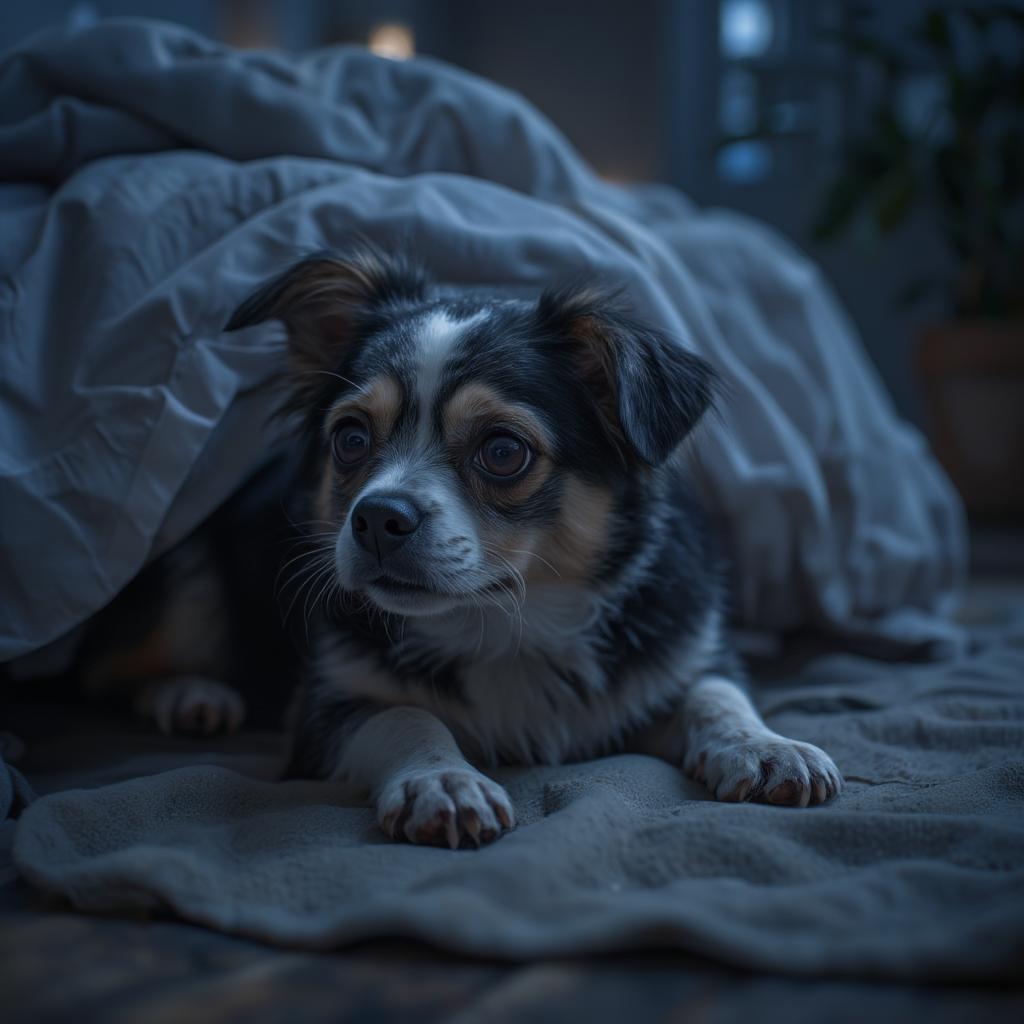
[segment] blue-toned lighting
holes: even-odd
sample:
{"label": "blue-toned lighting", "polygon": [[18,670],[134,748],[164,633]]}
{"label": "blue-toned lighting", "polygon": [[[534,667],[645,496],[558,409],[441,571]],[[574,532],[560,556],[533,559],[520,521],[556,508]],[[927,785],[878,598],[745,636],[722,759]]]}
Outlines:
{"label": "blue-toned lighting", "polygon": [[767,0],[722,0],[720,7],[720,50],[726,58],[743,59],[764,55],[770,48],[773,36],[773,17],[771,8]]}
{"label": "blue-toned lighting", "polygon": [[716,156],[716,170],[719,177],[730,184],[748,185],[763,181],[771,172],[773,164],[772,150],[766,142],[755,140],[747,140],[732,143],[722,148]]}
{"label": "blue-toned lighting", "polygon": [[758,83],[755,75],[745,68],[733,66],[723,73],[720,84],[719,115],[719,126],[722,132],[728,135],[739,135],[753,132],[757,126],[758,116]]}

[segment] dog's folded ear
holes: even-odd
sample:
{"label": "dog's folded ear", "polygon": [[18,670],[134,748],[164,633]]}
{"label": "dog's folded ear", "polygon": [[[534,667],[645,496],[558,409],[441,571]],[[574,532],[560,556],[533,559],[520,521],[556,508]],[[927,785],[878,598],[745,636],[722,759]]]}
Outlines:
{"label": "dog's folded ear", "polygon": [[303,390],[314,392],[323,384],[309,379],[317,374],[339,372],[354,344],[387,309],[422,300],[426,289],[425,275],[414,265],[402,259],[386,256],[372,247],[363,246],[345,255],[325,251],[307,256],[257,290],[237,308],[224,329],[229,332],[271,319],[281,319],[288,330],[291,363],[295,376],[296,404],[301,404]]}
{"label": "dog's folded ear", "polygon": [[629,455],[655,467],[665,461],[713,403],[716,379],[714,371],[705,360],[685,350],[678,342],[632,317],[617,298],[584,286],[545,291],[538,303],[537,314],[543,335],[572,361],[594,395],[610,437]]}

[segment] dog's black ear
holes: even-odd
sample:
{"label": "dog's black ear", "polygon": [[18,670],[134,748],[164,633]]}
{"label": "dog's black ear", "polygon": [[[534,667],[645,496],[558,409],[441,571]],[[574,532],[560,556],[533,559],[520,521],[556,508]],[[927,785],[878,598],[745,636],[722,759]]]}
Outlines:
{"label": "dog's black ear", "polygon": [[546,291],[539,300],[537,313],[544,335],[550,338],[575,361],[576,368],[593,392],[610,436],[629,454],[654,467],[665,461],[712,404],[716,377],[711,365],[659,331],[634,319],[618,300],[583,286]]}
{"label": "dog's black ear", "polygon": [[224,330],[232,331],[271,319],[282,319],[288,330],[290,359],[293,372],[294,405],[299,406],[323,387],[323,373],[338,373],[352,347],[376,317],[388,308],[422,300],[427,286],[423,272],[405,260],[386,256],[367,245],[347,255],[325,252],[308,256],[252,294],[234,313]]}

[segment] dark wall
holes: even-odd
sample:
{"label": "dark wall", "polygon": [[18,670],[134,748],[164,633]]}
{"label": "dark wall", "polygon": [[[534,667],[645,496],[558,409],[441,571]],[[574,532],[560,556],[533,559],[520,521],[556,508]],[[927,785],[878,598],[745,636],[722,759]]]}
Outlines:
{"label": "dark wall", "polygon": [[458,30],[445,49],[450,60],[522,93],[544,111],[586,156],[599,172],[611,178],[635,180],[662,176],[664,169],[664,94],[656,44],[662,24],[661,4],[647,0],[625,3],[620,0],[521,0],[515,3],[482,3],[465,0],[451,4]]}

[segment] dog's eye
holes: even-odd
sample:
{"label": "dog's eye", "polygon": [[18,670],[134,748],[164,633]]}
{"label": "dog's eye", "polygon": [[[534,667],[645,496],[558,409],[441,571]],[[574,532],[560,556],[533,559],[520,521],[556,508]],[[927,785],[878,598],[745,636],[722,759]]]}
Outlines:
{"label": "dog's eye", "polygon": [[361,420],[354,417],[350,417],[343,420],[334,432],[332,442],[333,453],[337,462],[345,466],[352,466],[362,461],[368,454],[370,447],[370,433],[366,424]]}
{"label": "dog's eye", "polygon": [[485,439],[478,450],[477,461],[480,467],[487,473],[496,477],[508,478],[516,475],[524,470],[530,460],[530,449],[524,442],[509,434],[495,433]]}

